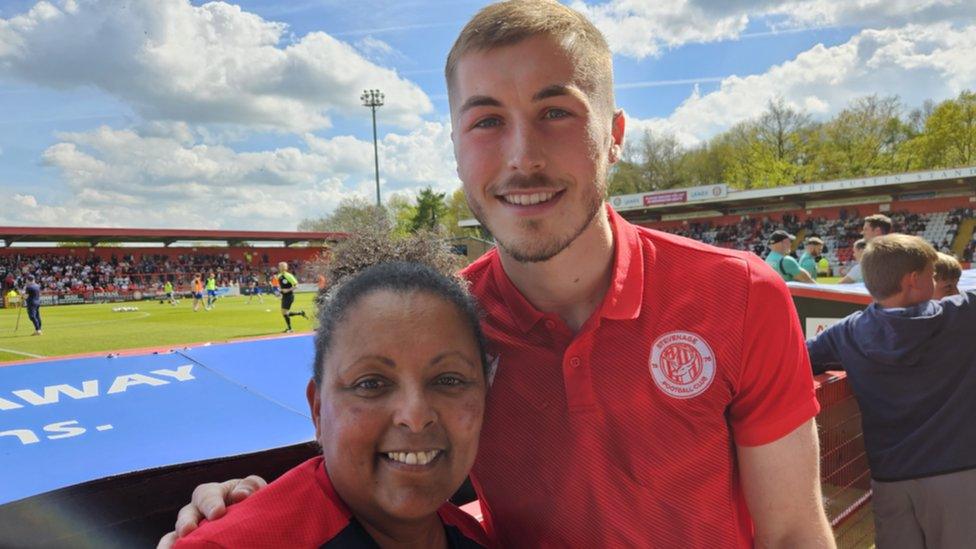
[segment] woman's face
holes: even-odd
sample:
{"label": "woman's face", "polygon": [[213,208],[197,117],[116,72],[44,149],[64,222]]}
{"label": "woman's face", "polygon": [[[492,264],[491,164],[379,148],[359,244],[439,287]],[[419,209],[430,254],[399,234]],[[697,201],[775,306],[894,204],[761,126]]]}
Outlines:
{"label": "woman's face", "polygon": [[475,337],[462,313],[447,300],[426,292],[396,293],[385,289],[366,294],[349,309],[334,333],[330,351],[326,356],[320,385],[309,384],[308,397],[329,476],[337,492],[356,515],[375,525],[428,518],[460,487],[475,459],[485,403],[486,385]]}

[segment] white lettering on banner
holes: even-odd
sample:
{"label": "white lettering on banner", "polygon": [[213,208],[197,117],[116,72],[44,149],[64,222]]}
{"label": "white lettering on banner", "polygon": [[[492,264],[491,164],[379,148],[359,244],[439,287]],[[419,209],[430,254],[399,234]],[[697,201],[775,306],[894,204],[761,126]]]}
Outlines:
{"label": "white lettering on banner", "polygon": [[0,410],[7,410],[21,408],[23,407],[23,405],[1,398],[0,399]]}
{"label": "white lettering on banner", "polygon": [[79,427],[71,427],[71,425],[78,425],[78,421],[74,420],[71,420],[47,425],[43,428],[45,432],[53,433],[57,433],[59,434],[48,435],[48,439],[52,440],[77,436],[86,432],[86,429]]}
{"label": "white lettering on banner", "polygon": [[[88,432],[102,432],[114,429],[112,424],[99,425],[95,427],[95,431],[91,431],[81,426],[77,420],[68,420],[53,423],[43,426],[42,430],[47,433],[46,438],[49,440],[55,440],[76,437]],[[40,442],[40,439],[33,429],[13,429],[0,432],[0,437],[14,437],[18,439],[22,446]]]}
{"label": "white lettering on banner", "polygon": [[825,318],[807,317],[805,323],[805,335],[807,339],[815,338],[828,328],[842,319],[838,318]]}
{"label": "white lettering on banner", "polygon": [[12,392],[26,402],[35,406],[55,403],[59,402],[59,394],[63,393],[68,396],[74,399],[88,398],[98,396],[98,380],[89,380],[83,382],[81,391],[71,385],[63,384],[44,387],[44,397],[29,389],[16,390]]}
{"label": "white lettering on banner", "polygon": [[[62,394],[73,399],[81,399],[101,396],[99,380],[86,380],[81,382],[81,389],[69,384],[62,384],[45,386],[43,390],[43,396],[35,391],[28,389],[19,389],[10,392],[24,402],[35,406],[59,403]],[[129,387],[136,385],[143,385],[156,386],[167,385],[172,382],[143,374],[134,373],[117,376],[113,381],[105,394],[114,394],[127,391]],[[193,364],[179,366],[175,370],[165,369],[154,370],[150,372],[159,376],[169,377],[180,382],[190,381],[196,379],[191,373]],[[0,397],[0,411],[16,409],[24,407],[20,403]]]}
{"label": "white lettering on banner", "polygon": [[141,374],[131,374],[117,377],[110,388],[107,393],[112,394],[126,391],[130,385],[146,384],[156,386],[168,384],[170,382]]}
{"label": "white lettering on banner", "polygon": [[152,371],[152,373],[163,376],[172,377],[178,381],[187,381],[195,379],[190,373],[193,366],[191,365],[185,365],[177,368],[177,370],[161,369]]}
{"label": "white lettering on banner", "polygon": [[7,436],[13,436],[18,438],[22,445],[30,444],[39,442],[39,439],[33,431],[26,429],[14,429],[0,432],[0,437]]}

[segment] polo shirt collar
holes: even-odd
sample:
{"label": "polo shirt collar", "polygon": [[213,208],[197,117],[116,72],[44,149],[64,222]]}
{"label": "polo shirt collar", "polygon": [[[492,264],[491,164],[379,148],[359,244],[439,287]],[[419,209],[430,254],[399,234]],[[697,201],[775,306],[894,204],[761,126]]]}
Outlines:
{"label": "polo shirt collar", "polygon": [[[610,286],[599,311],[601,317],[614,320],[632,320],[640,315],[644,284],[644,261],[641,243],[637,228],[625,220],[607,204],[606,209],[609,218],[614,244],[614,263]],[[505,272],[497,253],[493,260],[492,270],[495,281],[505,303],[520,330],[527,333],[546,315],[534,307],[513,284]]]}

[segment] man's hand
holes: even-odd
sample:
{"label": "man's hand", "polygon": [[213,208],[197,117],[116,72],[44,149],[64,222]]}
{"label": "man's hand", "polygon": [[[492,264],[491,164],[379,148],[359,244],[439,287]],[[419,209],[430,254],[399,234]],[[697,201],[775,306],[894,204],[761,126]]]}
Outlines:
{"label": "man's hand", "polygon": [[156,549],[171,549],[178,538],[187,535],[197,528],[200,521],[205,518],[210,521],[217,520],[226,513],[226,506],[242,501],[267,485],[266,481],[260,477],[252,475],[244,479],[233,479],[219,483],[208,483],[199,485],[194,489],[190,503],[179,510],[174,531],[166,534],[160,541]]}

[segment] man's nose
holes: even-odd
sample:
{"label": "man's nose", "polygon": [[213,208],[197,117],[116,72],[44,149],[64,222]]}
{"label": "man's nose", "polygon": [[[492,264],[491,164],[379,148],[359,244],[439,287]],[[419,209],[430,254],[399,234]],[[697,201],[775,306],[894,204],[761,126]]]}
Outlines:
{"label": "man's nose", "polygon": [[520,122],[512,125],[509,158],[509,170],[530,174],[542,171],[545,167],[545,144],[543,139],[532,123],[528,122]]}

